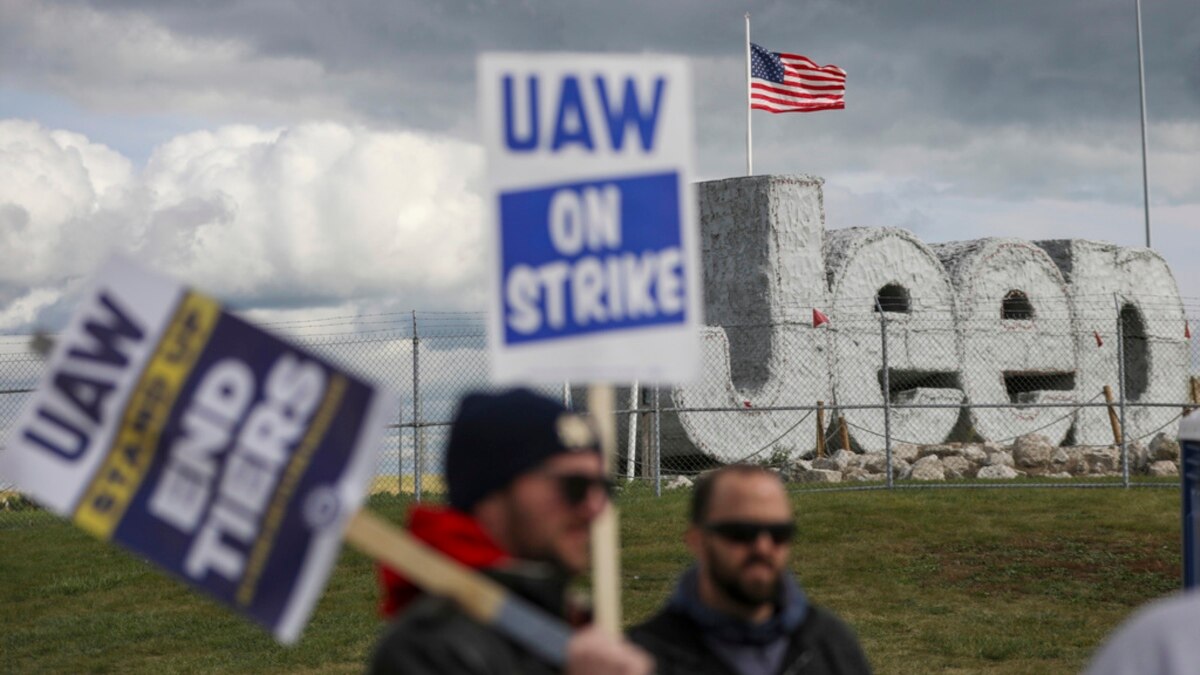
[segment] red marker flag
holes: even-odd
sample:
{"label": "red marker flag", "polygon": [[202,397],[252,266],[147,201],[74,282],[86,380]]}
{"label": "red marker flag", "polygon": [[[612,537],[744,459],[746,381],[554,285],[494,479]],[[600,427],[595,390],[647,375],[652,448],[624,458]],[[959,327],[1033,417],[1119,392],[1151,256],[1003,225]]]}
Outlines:
{"label": "red marker flag", "polygon": [[1098,331],[1094,331],[1094,337],[1098,348],[1103,346],[1103,341]]}
{"label": "red marker flag", "polygon": [[816,308],[813,308],[812,313],[812,324],[814,328],[824,324],[830,323],[830,319],[826,315]]}
{"label": "red marker flag", "polygon": [[1186,339],[1191,339],[1190,326],[1190,322],[1185,320],[1185,328],[1184,335]]}

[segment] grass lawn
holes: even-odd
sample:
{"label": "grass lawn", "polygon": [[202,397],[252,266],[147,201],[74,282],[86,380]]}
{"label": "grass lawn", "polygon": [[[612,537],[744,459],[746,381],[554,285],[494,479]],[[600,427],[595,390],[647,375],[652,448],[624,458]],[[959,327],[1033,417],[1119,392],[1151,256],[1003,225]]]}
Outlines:
{"label": "grass lawn", "polygon": [[[873,664],[880,673],[1077,673],[1101,639],[1135,607],[1179,587],[1179,493],[1169,489],[1025,489],[913,490],[832,493],[796,492],[793,497],[801,529],[792,564],[813,601],[833,608],[857,629]],[[46,513],[0,511],[0,672],[360,672],[380,625],[374,611],[376,597],[372,566],[364,556],[346,549],[302,639],[295,648],[278,647],[266,633],[125,552],[99,543]],[[644,486],[634,486],[621,496],[625,619],[631,624],[651,613],[667,594],[688,559],[681,542],[688,493],[673,491],[656,500]],[[397,519],[404,509],[403,498],[377,496],[370,507]]]}

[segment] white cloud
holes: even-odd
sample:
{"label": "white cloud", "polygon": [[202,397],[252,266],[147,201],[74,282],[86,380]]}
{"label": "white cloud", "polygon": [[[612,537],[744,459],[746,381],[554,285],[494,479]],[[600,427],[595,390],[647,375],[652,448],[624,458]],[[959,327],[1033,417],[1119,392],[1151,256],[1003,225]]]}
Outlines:
{"label": "white cloud", "polygon": [[104,147],[91,144],[76,134],[46,131],[35,123],[7,120],[0,122],[0,283],[11,284],[43,285],[55,283],[94,265],[94,249],[104,242],[126,238],[122,225],[102,216],[104,211],[122,200],[119,196],[132,175],[128,161]]}
{"label": "white cloud", "polygon": [[[0,308],[0,330],[12,331],[35,325],[41,310],[52,305],[58,299],[60,294],[56,290],[45,288],[38,288],[19,296],[15,301],[6,304]],[[18,351],[23,350],[26,345],[17,342]],[[12,344],[11,340],[1,342]]]}
{"label": "white cloud", "polygon": [[33,122],[0,121],[0,282],[12,297],[19,288],[28,302],[48,303],[47,291],[90,272],[112,249],[125,251],[162,270],[243,307],[283,307],[303,305],[338,305],[346,302],[399,303],[402,308],[477,308],[482,305],[482,201],[474,184],[480,177],[482,153],[472,144],[405,133],[384,133],[329,123],[308,123],[278,130],[235,125],[178,136],[158,147],[140,173],[133,172],[127,159],[76,134],[46,130]]}

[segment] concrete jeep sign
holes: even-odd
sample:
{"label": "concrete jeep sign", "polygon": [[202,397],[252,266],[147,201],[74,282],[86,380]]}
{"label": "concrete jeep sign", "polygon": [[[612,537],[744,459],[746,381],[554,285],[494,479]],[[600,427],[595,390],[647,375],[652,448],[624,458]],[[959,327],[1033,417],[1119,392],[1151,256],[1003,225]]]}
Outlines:
{"label": "concrete jeep sign", "polygon": [[[1036,431],[1056,444],[1103,445],[1113,441],[1106,408],[1075,405],[1102,401],[1105,385],[1118,392],[1119,350],[1124,352],[1126,402],[1179,404],[1187,400],[1188,358],[1185,316],[1174,276],[1155,251],[1086,240],[1031,241],[994,238],[928,245],[901,228],[859,228],[825,231],[821,178],[809,176],[753,176],[700,183],[698,189],[707,326],[702,329],[704,379],[671,390],[676,407],[686,410],[664,420],[663,452],[668,456],[698,455],[729,462],[759,450],[803,454],[813,447],[812,423],[794,429],[803,412],[757,411],[761,407],[806,405],[879,406],[843,410],[856,447],[869,451],[884,449],[884,396],[893,404],[942,406],[892,410],[890,432],[895,441],[922,444],[974,439],[1002,442]],[[1127,409],[1127,438],[1138,438],[1168,424],[1180,413],[1177,407],[1133,407]],[[884,385],[881,317],[887,321],[887,390]],[[739,408],[738,414],[688,413],[689,408]],[[829,324],[813,327],[813,308],[829,316]]]}

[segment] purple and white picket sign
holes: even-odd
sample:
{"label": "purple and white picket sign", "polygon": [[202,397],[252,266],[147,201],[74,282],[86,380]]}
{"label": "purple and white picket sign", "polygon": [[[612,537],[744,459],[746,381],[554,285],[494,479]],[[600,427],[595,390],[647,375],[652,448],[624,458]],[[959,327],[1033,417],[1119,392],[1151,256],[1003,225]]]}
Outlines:
{"label": "purple and white picket sign", "polygon": [[0,476],[33,499],[98,538],[120,544],[266,627],[284,644],[297,641],[338,557],[344,526],[361,505],[373,470],[386,413],[395,408],[393,395],[340,370],[326,360],[223,311],[216,301],[118,257],[103,266],[56,345],[41,383],[12,429],[0,458]]}
{"label": "purple and white picket sign", "polygon": [[1183,585],[1185,589],[1196,588],[1200,583],[1200,411],[1194,411],[1181,421],[1179,434],[1181,471],[1181,519],[1182,535]]}

